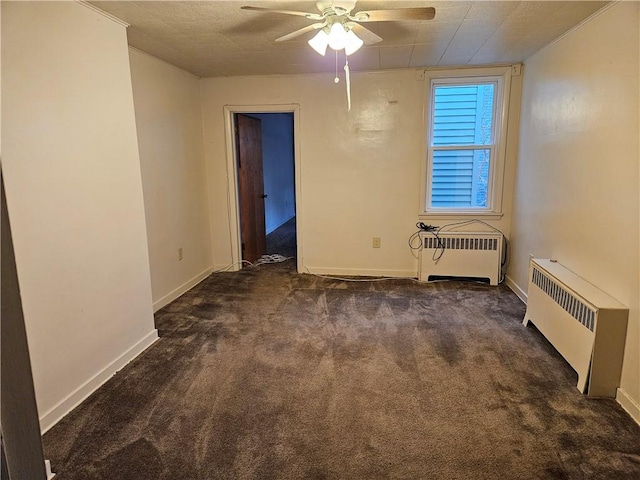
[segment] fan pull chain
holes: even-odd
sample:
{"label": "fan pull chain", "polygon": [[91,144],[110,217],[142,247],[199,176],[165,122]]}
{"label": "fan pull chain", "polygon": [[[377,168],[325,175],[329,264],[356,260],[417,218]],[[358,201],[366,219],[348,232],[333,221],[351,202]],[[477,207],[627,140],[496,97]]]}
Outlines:
{"label": "fan pull chain", "polygon": [[338,52],[339,51],[335,50],[335,72],[334,83],[339,83],[338,70]]}
{"label": "fan pull chain", "polygon": [[348,61],[348,57],[346,55],[345,57],[345,63],[344,67],[346,84],[347,99],[348,107],[348,111],[350,111],[351,107],[350,81],[350,73]]}

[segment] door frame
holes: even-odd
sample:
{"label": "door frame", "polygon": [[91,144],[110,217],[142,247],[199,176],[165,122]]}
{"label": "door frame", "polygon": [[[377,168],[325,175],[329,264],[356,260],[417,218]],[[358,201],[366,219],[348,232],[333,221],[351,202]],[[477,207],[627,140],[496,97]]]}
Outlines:
{"label": "door frame", "polygon": [[252,113],[293,113],[294,161],[294,174],[296,226],[297,271],[301,273],[303,262],[302,235],[303,207],[301,192],[300,131],[300,104],[252,104],[250,105],[224,105],[224,114],[227,168],[227,202],[230,239],[232,271],[240,270],[242,260],[240,222],[240,203],[238,187],[237,154],[234,126],[235,128],[234,114],[239,113],[243,114]]}

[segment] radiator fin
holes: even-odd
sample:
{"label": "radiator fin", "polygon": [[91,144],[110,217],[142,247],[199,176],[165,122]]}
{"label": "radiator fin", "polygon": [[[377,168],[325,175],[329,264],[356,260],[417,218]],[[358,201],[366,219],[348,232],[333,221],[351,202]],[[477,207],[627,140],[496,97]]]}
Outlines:
{"label": "radiator fin", "polygon": [[475,250],[494,251],[498,249],[498,239],[494,238],[482,238],[460,237],[453,237],[449,236],[445,237],[439,237],[435,235],[424,238],[424,248],[429,249],[442,249],[465,250]]}
{"label": "radiator fin", "polygon": [[532,283],[537,286],[575,319],[583,325],[593,332],[595,327],[595,320],[596,312],[590,307],[585,304],[579,299],[541,271],[534,267],[532,270]]}

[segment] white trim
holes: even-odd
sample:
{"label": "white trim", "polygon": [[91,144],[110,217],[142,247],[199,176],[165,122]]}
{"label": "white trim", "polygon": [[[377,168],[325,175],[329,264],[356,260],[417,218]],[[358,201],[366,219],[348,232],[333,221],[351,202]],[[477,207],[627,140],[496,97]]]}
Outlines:
{"label": "white trim", "polygon": [[515,283],[512,278],[507,275],[505,278],[505,282],[506,286],[512,290],[526,306],[527,303],[528,295],[522,288]]}
{"label": "white trim", "polygon": [[202,78],[182,68],[170,63],[167,61],[160,58],[149,53],[139,49],[131,45],[128,45],[128,49],[137,53],[155,60],[168,66],[175,70],[179,71],[180,73],[198,80]]}
{"label": "white trim", "polygon": [[301,273],[303,262],[303,244],[302,233],[304,229],[302,224],[304,220],[302,194],[302,186],[300,130],[300,104],[253,104],[251,105],[227,105],[223,106],[224,118],[226,151],[227,165],[227,202],[231,249],[231,262],[227,265],[232,265],[228,271],[239,271],[241,263],[241,247],[239,199],[236,163],[236,151],[234,129],[234,113],[293,113],[294,143],[295,193],[297,224],[296,233],[297,255],[297,271]]}
{"label": "white trim", "polygon": [[185,293],[211,275],[213,268],[208,268],[194,277],[181,285],[155,302],[154,301],[153,308],[154,313],[170,303]]}
{"label": "white trim", "polygon": [[154,329],[146,335],[121,355],[69,395],[46,413],[40,417],[40,424],[42,435],[46,432],[113,376],[117,372],[134,359],[155,342],[159,339],[157,330]]}
{"label": "white trim", "polygon": [[616,400],[629,415],[640,425],[640,405],[629,396],[625,391],[618,387],[616,394]]}
{"label": "white trim", "polygon": [[[503,205],[504,177],[506,162],[506,146],[510,99],[511,75],[511,65],[506,66],[497,66],[470,68],[424,69],[424,99],[423,122],[424,127],[423,144],[423,159],[421,167],[421,195],[418,214],[420,218],[469,216],[469,215],[501,217]],[[427,200],[430,196],[430,183],[432,156],[431,138],[432,100],[432,91],[433,83],[441,79],[461,83],[470,82],[474,77],[497,82],[499,95],[495,96],[494,129],[499,134],[493,138],[496,155],[492,159],[490,166],[490,184],[488,188],[488,208],[484,208],[460,210],[451,208],[430,208]]]}
{"label": "white trim", "polygon": [[111,14],[110,14],[91,4],[84,0],[74,0],[79,4],[96,12],[120,25],[124,26],[126,28],[130,26],[128,23]]}
{"label": "white trim", "polygon": [[337,276],[353,276],[376,277],[383,277],[404,278],[417,279],[417,274],[415,270],[403,270],[369,269],[359,269],[331,267],[310,267],[304,266],[304,270],[300,273]]}
{"label": "white trim", "polygon": [[432,220],[430,219],[444,220],[449,219],[461,221],[468,219],[470,220],[480,218],[483,220],[499,220],[505,215],[502,213],[497,213],[485,211],[474,212],[468,211],[460,211],[460,213],[453,213],[450,211],[440,213],[436,212],[430,212],[427,214],[421,214],[417,216],[421,220]]}
{"label": "white trim", "polygon": [[618,3],[622,0],[618,0],[616,1],[612,1],[607,4],[596,11],[588,17],[584,19],[579,23],[568,30],[558,37],[554,39],[549,43],[544,46],[535,52],[525,59],[523,63],[525,63],[530,59],[559,42],[563,40],[566,37],[570,35],[576,30],[580,28],[585,24],[593,20]]}
{"label": "white trim", "polygon": [[[241,243],[238,198],[238,185],[237,170],[235,165],[236,161],[236,152],[233,115],[236,112],[230,107],[224,106],[224,118],[225,138],[227,165],[227,203],[228,223],[231,254],[230,271],[236,271],[240,270],[241,260]],[[216,265],[215,270],[219,269]]]}
{"label": "white trim", "polygon": [[45,460],[45,468],[47,479],[48,480],[52,480],[55,476],[56,474],[52,472],[50,460],[46,459]]}
{"label": "white trim", "polygon": [[213,268],[212,269],[212,274],[219,273],[224,273],[228,272],[239,271],[240,269],[239,265],[234,268],[232,268],[232,264],[228,263],[230,264],[214,264]]}

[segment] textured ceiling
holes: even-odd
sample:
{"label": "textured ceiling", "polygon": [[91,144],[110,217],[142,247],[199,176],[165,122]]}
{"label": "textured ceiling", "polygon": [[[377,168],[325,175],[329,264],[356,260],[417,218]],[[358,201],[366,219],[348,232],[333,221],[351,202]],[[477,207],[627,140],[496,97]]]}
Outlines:
{"label": "textured ceiling", "polygon": [[[130,45],[202,77],[241,75],[331,72],[336,68],[335,54],[330,49],[323,58],[306,44],[313,32],[287,42],[273,42],[277,38],[314,22],[303,17],[243,10],[239,6],[248,5],[318,13],[314,1],[230,1],[93,1],[89,3],[129,24],[128,37]],[[436,7],[435,19],[428,21],[385,22],[367,23],[367,27],[384,39],[380,44],[364,47],[348,58],[352,69],[369,71],[394,68],[516,63],[520,62],[604,6],[609,2],[585,1],[388,1],[359,1],[353,11],[417,7]],[[340,64],[345,60],[341,51]]]}

